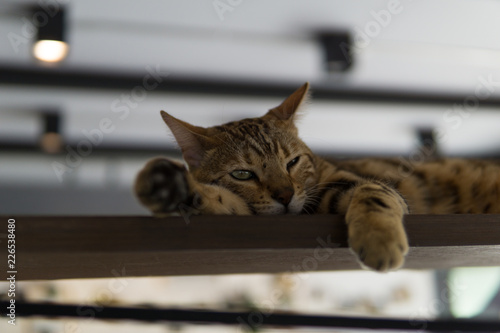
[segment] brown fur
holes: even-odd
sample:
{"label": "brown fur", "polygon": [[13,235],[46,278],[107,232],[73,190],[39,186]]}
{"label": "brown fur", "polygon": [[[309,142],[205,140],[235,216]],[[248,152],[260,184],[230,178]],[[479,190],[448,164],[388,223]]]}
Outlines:
{"label": "brown fur", "polygon": [[[350,246],[364,265],[380,271],[395,269],[403,264],[408,244],[402,221],[404,214],[411,213],[451,214],[456,213],[500,213],[500,166],[494,163],[456,159],[437,159],[413,164],[396,159],[367,159],[344,161],[327,161],[313,154],[299,138],[293,121],[297,110],[307,97],[308,87],[307,82],[280,105],[261,117],[242,120],[210,128],[197,127],[181,121],[162,111],[162,116],[178,141],[189,168],[189,172],[180,164],[161,158],[151,160],[139,174],[136,183],[136,192],[140,201],[157,216],[177,211],[200,214],[305,214],[324,213],[345,214]],[[239,169],[251,177],[246,180],[237,179],[231,174]]]}

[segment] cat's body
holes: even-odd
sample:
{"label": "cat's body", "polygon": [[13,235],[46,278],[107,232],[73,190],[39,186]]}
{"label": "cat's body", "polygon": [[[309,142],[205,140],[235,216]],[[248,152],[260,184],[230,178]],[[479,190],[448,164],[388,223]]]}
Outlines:
{"label": "cat's body", "polygon": [[313,154],[299,138],[293,120],[296,111],[307,96],[308,83],[291,95],[279,106],[270,110],[264,117],[247,119],[210,128],[197,127],[183,122],[163,112],[162,117],[174,134],[189,168],[189,173],[182,165],[163,158],[158,158],[148,162],[137,178],[136,192],[141,202],[156,215],[168,214],[181,208],[188,208],[200,214],[322,214],[326,213],[345,214],[350,246],[366,266],[383,271],[400,267],[408,250],[408,243],[402,222],[404,213],[450,214],[455,213],[500,213],[500,165],[488,162],[456,159],[440,159],[409,164],[396,159],[370,159],[339,161],[327,161]]}

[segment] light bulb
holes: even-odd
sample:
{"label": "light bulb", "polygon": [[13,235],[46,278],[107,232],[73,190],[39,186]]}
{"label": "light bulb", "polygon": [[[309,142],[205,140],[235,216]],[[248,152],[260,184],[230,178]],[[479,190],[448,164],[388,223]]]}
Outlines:
{"label": "light bulb", "polygon": [[69,48],[68,44],[64,42],[55,40],[40,40],[35,43],[33,49],[34,56],[39,60],[52,63],[59,62],[67,56]]}

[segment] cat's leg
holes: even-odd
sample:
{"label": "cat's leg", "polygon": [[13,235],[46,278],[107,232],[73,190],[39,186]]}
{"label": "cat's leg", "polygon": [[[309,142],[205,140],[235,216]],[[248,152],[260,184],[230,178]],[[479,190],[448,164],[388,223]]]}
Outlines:
{"label": "cat's leg", "polygon": [[403,215],[408,213],[408,207],[405,201],[396,190],[382,183],[370,182],[359,184],[351,189],[338,203],[339,209],[345,211],[348,230],[349,245],[363,264],[373,269],[380,271],[394,270],[402,266],[409,247],[403,224]]}
{"label": "cat's leg", "polygon": [[321,202],[318,208],[319,213],[345,214],[348,231],[348,237],[349,245],[364,265],[376,270],[382,271],[393,270],[401,267],[404,262],[404,257],[408,251],[408,243],[403,224],[403,215],[409,211],[406,201],[394,188],[385,183],[366,179],[353,173],[332,168],[321,182],[324,187],[324,193],[321,197]]}
{"label": "cat's leg", "polygon": [[243,199],[226,189],[218,186],[199,183],[192,176],[182,164],[165,158],[156,158],[149,161],[139,173],[136,179],[135,186],[135,191],[137,196],[141,203],[145,206],[156,216],[163,216],[178,212],[184,215],[211,214],[226,214],[247,215],[251,213]]}

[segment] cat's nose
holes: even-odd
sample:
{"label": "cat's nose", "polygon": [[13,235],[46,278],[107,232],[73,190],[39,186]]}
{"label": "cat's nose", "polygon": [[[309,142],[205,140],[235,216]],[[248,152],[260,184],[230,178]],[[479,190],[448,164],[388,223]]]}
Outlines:
{"label": "cat's nose", "polygon": [[272,198],[282,204],[286,207],[290,202],[294,194],[294,190],[292,187],[289,187],[276,191],[272,194]]}

